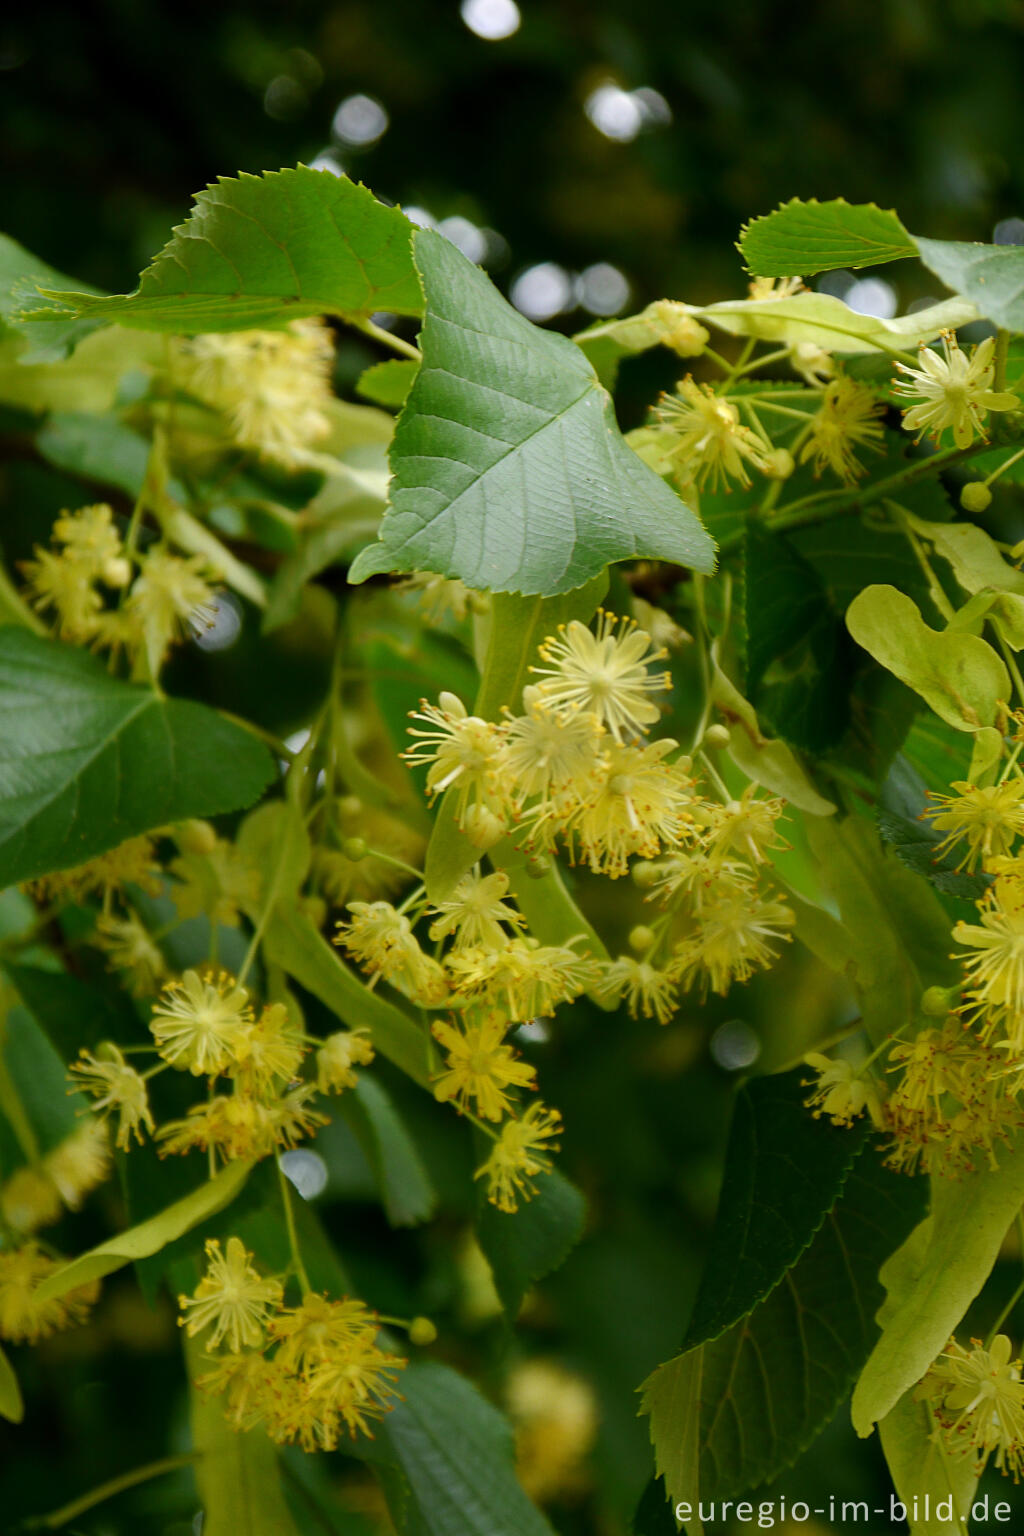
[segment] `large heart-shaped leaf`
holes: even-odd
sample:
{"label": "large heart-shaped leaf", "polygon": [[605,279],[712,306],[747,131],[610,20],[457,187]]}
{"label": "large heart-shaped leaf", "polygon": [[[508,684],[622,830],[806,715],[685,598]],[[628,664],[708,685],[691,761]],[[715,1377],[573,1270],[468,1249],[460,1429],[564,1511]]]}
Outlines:
{"label": "large heart-shaped leaf", "polygon": [[379,203],[368,189],[346,178],[302,166],[257,176],[224,177],[198,194],[191,214],[142,276],[134,294],[101,296],[46,289],[47,306],[24,316],[41,323],[85,317],[115,320],[122,325],[184,334],[275,326],[297,317],[327,314],[363,319],[380,310],[417,315],[423,306],[412,260],[411,226],[399,210]]}
{"label": "large heart-shaped leaf", "polygon": [[168,699],[153,690],[112,679],[93,656],[14,627],[0,628],[0,888],[84,862],[128,838],[173,821],[238,809],[254,802],[273,775],[273,761],[264,745],[211,709],[195,702]]}
{"label": "large heart-shaped leaf", "polygon": [[380,541],[361,552],[349,575],[354,582],[382,572],[432,571],[490,591],[554,595],[580,586],[612,562],[639,556],[673,561],[707,573],[714,565],[714,544],[693,512],[625,445],[616,425],[611,401],[583,353],[563,337],[538,329],[508,305],[485,276],[438,233],[419,231],[414,249],[428,305],[422,336],[423,361],[396,429],[390,459],[393,475],[390,507],[380,528]]}

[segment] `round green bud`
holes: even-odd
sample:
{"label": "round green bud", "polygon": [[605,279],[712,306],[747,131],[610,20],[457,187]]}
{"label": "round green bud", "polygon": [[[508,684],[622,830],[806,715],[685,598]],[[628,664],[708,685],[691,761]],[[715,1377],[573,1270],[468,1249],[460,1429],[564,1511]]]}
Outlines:
{"label": "round green bud", "polygon": [[534,879],[541,879],[551,871],[551,861],[545,855],[538,855],[527,860],[525,871],[528,877]]}
{"label": "round green bud", "polygon": [[715,750],[727,747],[731,739],[731,733],[726,725],[718,724],[712,724],[704,733],[702,745]]}
{"label": "round green bud", "polygon": [[990,506],[992,499],[991,489],[982,481],[968,482],[962,489],[960,497],[960,503],[963,509],[972,513],[982,513]]}
{"label": "round green bud", "polygon": [[364,838],[356,836],[345,838],[341,846],[341,850],[345,857],[353,862],[358,862],[365,858],[369,851],[368,846]]}
{"label": "round green bud", "polygon": [[337,805],[339,814],[344,818],[353,818],[360,815],[364,809],[363,801],[356,795],[352,794],[347,794],[339,798]]}
{"label": "round green bud", "polygon": [[629,946],[637,952],[643,952],[649,950],[655,941],[655,935],[652,929],[648,926],[640,924],[633,927],[628,936]]}
{"label": "round green bud", "polygon": [[791,453],[786,448],[777,448],[766,456],[764,472],[768,478],[783,480],[788,478],[794,472],[795,462]]}
{"label": "round green bud", "polygon": [[213,826],[205,820],[192,819],[175,827],[175,838],[182,853],[202,856],[206,856],[212,853],[217,843],[217,835]]}
{"label": "round green bud", "polygon": [[408,1334],[411,1343],[418,1346],[427,1346],[435,1342],[438,1336],[438,1331],[434,1323],[428,1318],[424,1316],[416,1316],[410,1323]]}
{"label": "round green bud", "polygon": [[950,1011],[958,994],[955,989],[948,989],[937,986],[931,986],[923,994],[920,1005],[922,1013],[929,1017],[945,1017]]}

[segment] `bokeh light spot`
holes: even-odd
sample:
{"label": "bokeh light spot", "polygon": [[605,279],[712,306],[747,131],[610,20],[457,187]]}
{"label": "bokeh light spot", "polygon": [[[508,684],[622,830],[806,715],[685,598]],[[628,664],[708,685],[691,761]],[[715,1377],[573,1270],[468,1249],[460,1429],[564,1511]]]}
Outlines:
{"label": "bokeh light spot", "polygon": [[515,0],[462,0],[460,15],[467,28],[480,38],[489,41],[500,41],[512,36],[521,26],[521,13]]}
{"label": "bokeh light spot", "polygon": [[332,123],[332,130],[335,136],[344,143],[358,147],[367,147],[377,142],[388,129],[390,120],[387,112],[381,103],[368,95],[355,94],[342,101],[336,110]]}

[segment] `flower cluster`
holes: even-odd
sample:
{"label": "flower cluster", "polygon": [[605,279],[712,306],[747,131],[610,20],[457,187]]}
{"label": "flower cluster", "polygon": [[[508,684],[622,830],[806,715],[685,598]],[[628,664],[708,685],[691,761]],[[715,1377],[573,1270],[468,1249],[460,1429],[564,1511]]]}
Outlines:
{"label": "flower cluster", "polygon": [[[281,1148],[291,1148],[326,1122],[326,1117],[313,1103],[318,1093],[340,1092],[356,1083],[355,1066],[372,1062],[374,1052],[366,1030],[339,1031],[322,1041],[312,1040],[293,1024],[283,1003],[269,1003],[258,1014],[252,1007],[248,991],[227,974],[187,971],[181,979],[166,983],[153,1010],[150,1027],[159,1064],[144,1075],[128,1063],[120,1047],[106,1042],[95,1055],[85,1050],[70,1070],[75,1086],[93,1096],[98,1113],[117,1117],[117,1145],[126,1151],[147,1132],[154,1134],[162,1154],[203,1150],[222,1162],[268,1157]],[[208,1081],[209,1096],[193,1105],[184,1117],[156,1127],[149,1103],[146,1079],[168,1066]],[[316,1046],[316,1081],[304,1080],[301,1073],[306,1058]],[[213,1092],[219,1079],[226,1080],[221,1092]]]}
{"label": "flower cluster", "polygon": [[1012,1344],[1007,1336],[999,1333],[986,1348],[980,1340],[972,1340],[968,1351],[953,1338],[926,1374],[914,1393],[916,1400],[928,1402],[936,1425],[935,1435],[944,1450],[954,1457],[971,1459],[979,1474],[994,1452],[996,1469],[1018,1481],[1024,1468],[1024,1391],[1020,1361],[1012,1359]]}
{"label": "flower cluster", "polygon": [[42,1282],[61,1268],[65,1261],[42,1249],[36,1242],[28,1243],[0,1251],[0,1338],[8,1342],[33,1344],[56,1333],[85,1322],[99,1295],[99,1281],[94,1280],[71,1290],[56,1298],[40,1301],[36,1293]]}
{"label": "flower cluster", "polygon": [[46,1154],[15,1169],[0,1185],[0,1220],[9,1232],[23,1239],[58,1220],[65,1209],[78,1210],[86,1196],[110,1175],[111,1161],[106,1129],[100,1121],[91,1116]]}
{"label": "flower cluster", "polygon": [[346,1297],[336,1301],[309,1291],[297,1306],[287,1306],[281,1278],[261,1276],[239,1237],[229,1237],[225,1253],[216,1239],[206,1243],[207,1269],[192,1297],[180,1296],[181,1323],[192,1337],[210,1330],[205,1345],[214,1362],[213,1369],[198,1379],[199,1388],[224,1396],[227,1420],[239,1431],[261,1425],[276,1443],[298,1443],[307,1451],[334,1450],[342,1436],[373,1435],[369,1424],[392,1408],[397,1374],[407,1361],[379,1347],[379,1320],[361,1301]]}
{"label": "flower cluster", "polygon": [[122,536],[109,505],[101,504],[62,513],[53,526],[50,549],[36,546],[33,559],[21,564],[32,604],[40,611],[53,613],[57,635],[72,643],[145,657],[151,672],[156,674],[173,644],[202,633],[216,620],[215,587],[218,577],[202,556],[178,556],[160,542],[142,551]]}

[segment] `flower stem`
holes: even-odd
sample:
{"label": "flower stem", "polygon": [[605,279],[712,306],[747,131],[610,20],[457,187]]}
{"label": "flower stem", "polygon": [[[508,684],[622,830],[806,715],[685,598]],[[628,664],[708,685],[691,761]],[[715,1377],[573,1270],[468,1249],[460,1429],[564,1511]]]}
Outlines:
{"label": "flower stem", "polygon": [[301,1255],[295,1223],[290,1183],[280,1163],[280,1158],[275,1158],[280,1190],[292,1261],[304,1297],[310,1293],[312,1289]]}
{"label": "flower stem", "polygon": [[160,1459],[122,1474],[102,1484],[60,1508],[44,1515],[31,1517],[23,1522],[22,1529],[26,1531],[57,1531],[99,1504],[132,1487],[194,1463],[201,1457],[202,1452],[191,1452]]}
{"label": "flower stem", "polygon": [[418,348],[369,319],[352,320],[354,326],[368,336],[402,355],[418,362],[421,358],[421,354]]}

